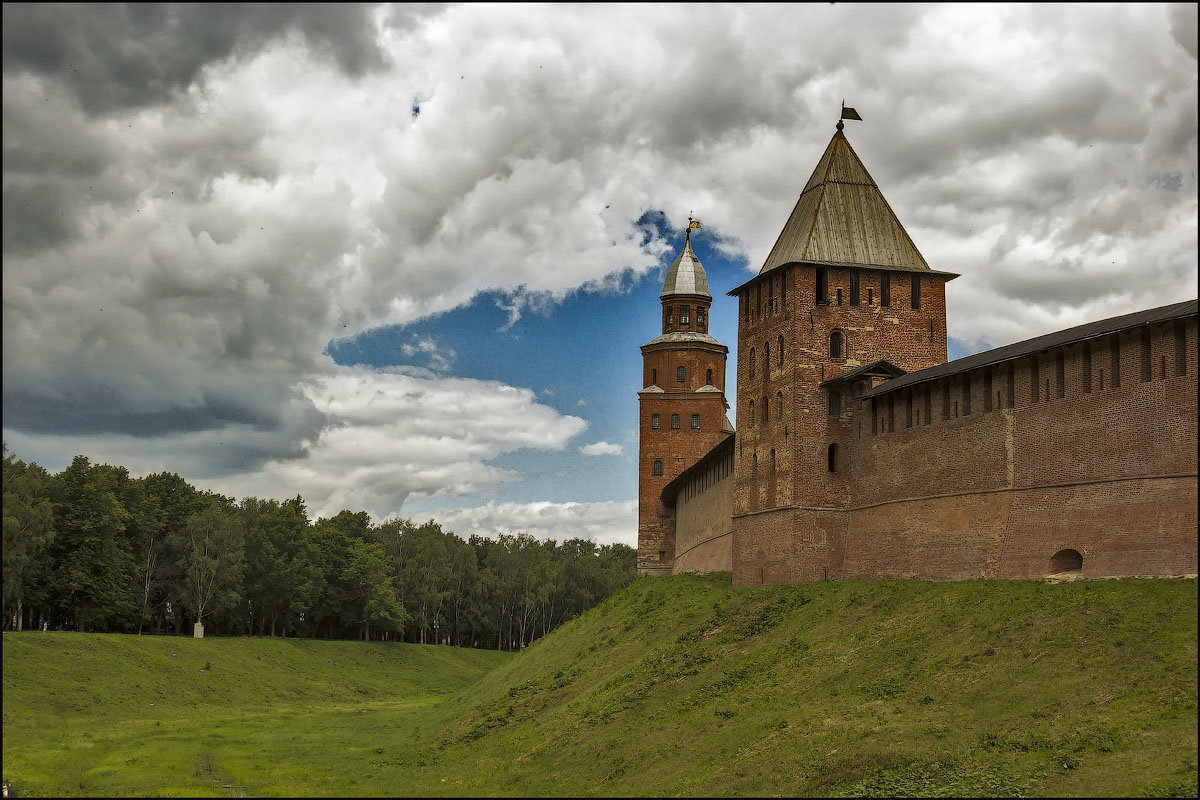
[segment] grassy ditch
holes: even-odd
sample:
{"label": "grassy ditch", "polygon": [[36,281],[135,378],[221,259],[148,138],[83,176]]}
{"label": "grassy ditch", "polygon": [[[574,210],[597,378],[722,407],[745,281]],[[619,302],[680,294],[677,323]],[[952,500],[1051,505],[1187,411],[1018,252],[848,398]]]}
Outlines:
{"label": "grassy ditch", "polygon": [[[4,774],[36,794],[390,795],[1017,796],[1195,796],[1197,769],[1197,585],[1195,580],[1082,581],[1077,583],[853,581],[733,590],[726,575],[641,580],[512,658],[450,648],[245,640],[189,641],[188,668],[163,679],[144,677],[133,698],[123,686],[146,641],[182,641],[58,634],[63,647],[98,637],[123,641],[98,659],[108,677],[88,704],[76,669],[52,654],[56,635],[24,634],[4,638]],[[46,639],[36,658],[11,643]],[[225,673],[225,688],[204,697],[205,682]],[[149,708],[143,695],[156,691],[170,702]],[[270,659],[253,648],[278,647]],[[159,661],[140,668],[159,676]]]}

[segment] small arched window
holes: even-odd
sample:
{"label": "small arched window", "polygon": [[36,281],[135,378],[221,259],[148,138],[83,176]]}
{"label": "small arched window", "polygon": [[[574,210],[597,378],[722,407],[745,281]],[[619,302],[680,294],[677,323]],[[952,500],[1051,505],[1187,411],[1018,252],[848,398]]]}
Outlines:
{"label": "small arched window", "polygon": [[754,378],[756,374],[756,352],[754,348],[750,348],[749,368],[750,378]]}
{"label": "small arched window", "polygon": [[828,472],[836,472],[837,451],[838,447],[836,443],[831,443],[828,447]]}
{"label": "small arched window", "polygon": [[770,371],[770,345],[767,341],[764,345],[763,358],[764,356],[764,377],[768,376]]}
{"label": "small arched window", "polygon": [[679,414],[671,414],[671,429],[680,429],[680,419]]}
{"label": "small arched window", "polygon": [[657,385],[657,369],[652,367],[651,372],[651,385]]}
{"label": "small arched window", "polygon": [[706,369],[706,385],[713,385],[713,369]]}
{"label": "small arched window", "polygon": [[661,460],[656,460],[653,462],[652,475],[659,476],[663,475],[663,465]]}
{"label": "small arched window", "polygon": [[781,367],[783,366],[784,344],[783,336],[779,334],[777,341],[777,364]]}
{"label": "small arched window", "polygon": [[762,398],[762,420],[765,425],[769,422],[769,407],[768,398],[765,394]]}
{"label": "small arched window", "polygon": [[835,330],[830,335],[830,345],[829,350],[831,359],[839,359],[843,358],[844,346],[844,336],[840,330]]}
{"label": "small arched window", "polygon": [[660,429],[660,414],[653,414],[651,418],[651,428],[655,430]]}
{"label": "small arched window", "polygon": [[677,382],[682,383],[686,381],[686,368],[682,366],[677,367],[676,378]]}
{"label": "small arched window", "polygon": [[829,397],[829,415],[832,417],[840,417],[841,413],[841,403],[840,394],[835,391],[831,391]]}

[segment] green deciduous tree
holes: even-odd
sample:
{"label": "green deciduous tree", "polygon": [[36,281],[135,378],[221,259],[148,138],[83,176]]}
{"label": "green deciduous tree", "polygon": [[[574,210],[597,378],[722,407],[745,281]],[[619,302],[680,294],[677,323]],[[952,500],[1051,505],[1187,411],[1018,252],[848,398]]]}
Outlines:
{"label": "green deciduous tree", "polygon": [[3,615],[7,626],[10,620],[17,631],[23,628],[24,600],[37,583],[32,580],[37,565],[43,557],[53,537],[53,515],[52,506],[45,492],[49,477],[45,470],[36,464],[26,464],[15,459],[3,444]]}
{"label": "green deciduous tree", "polygon": [[245,532],[242,521],[217,499],[212,499],[208,507],[188,517],[184,525],[186,548],[179,565],[182,570],[184,600],[198,623],[202,623],[206,615],[231,607],[238,602],[243,577]]}
{"label": "green deciduous tree", "polygon": [[342,577],[348,590],[347,599],[356,623],[361,625],[361,639],[370,642],[372,625],[394,630],[405,623],[408,617],[404,608],[397,598],[383,548],[377,543],[355,540],[350,543],[347,553],[347,561]]}

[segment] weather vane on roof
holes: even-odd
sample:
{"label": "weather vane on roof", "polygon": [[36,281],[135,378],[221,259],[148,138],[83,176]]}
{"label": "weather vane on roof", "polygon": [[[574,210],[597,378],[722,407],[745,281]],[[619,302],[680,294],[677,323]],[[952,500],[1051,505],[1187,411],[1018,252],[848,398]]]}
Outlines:
{"label": "weather vane on roof", "polygon": [[692,217],[690,213],[688,219],[689,223],[686,230],[685,237],[685,243],[690,243],[690,237],[691,229],[700,229],[702,226],[700,222]]}
{"label": "weather vane on roof", "polygon": [[843,120],[848,119],[862,121],[862,118],[854,108],[845,106],[844,100],[843,98],[841,106],[841,113],[836,127],[838,131],[843,130],[844,126]]}

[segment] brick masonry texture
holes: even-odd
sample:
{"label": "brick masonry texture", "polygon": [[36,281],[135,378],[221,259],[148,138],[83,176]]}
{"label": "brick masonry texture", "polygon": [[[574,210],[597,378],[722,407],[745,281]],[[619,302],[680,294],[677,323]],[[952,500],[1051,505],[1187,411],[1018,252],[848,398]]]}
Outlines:
{"label": "brick masonry texture", "polygon": [[[1161,321],[1180,310],[1169,306],[1129,322],[1130,328],[1090,340],[1048,340],[1049,349],[946,377],[909,376],[907,385],[889,390],[884,378],[848,373],[883,359],[908,373],[947,363],[946,282],[953,273],[839,264],[787,263],[764,272],[735,290],[738,321],[737,430],[732,442],[723,431],[726,349],[710,342],[659,342],[643,346],[644,381],[663,390],[640,392],[638,572],[646,576],[730,568],[735,586],[847,578],[963,579],[977,577],[1031,579],[1077,567],[1080,577],[1171,576],[1197,574],[1197,321],[1193,305],[1185,318]],[[850,219],[838,236],[869,238],[869,229]],[[682,330],[677,312],[668,324],[665,307],[683,300],[667,298],[662,312],[664,333]],[[698,392],[709,368],[720,391]],[[847,253],[871,251],[861,241],[845,243]],[[692,296],[687,302],[708,312],[709,299]],[[668,428],[672,413],[680,414],[680,430]],[[700,414],[700,430],[689,429],[691,414]],[[685,381],[674,380],[679,366],[685,367]],[[727,464],[714,478],[713,463]]]}

